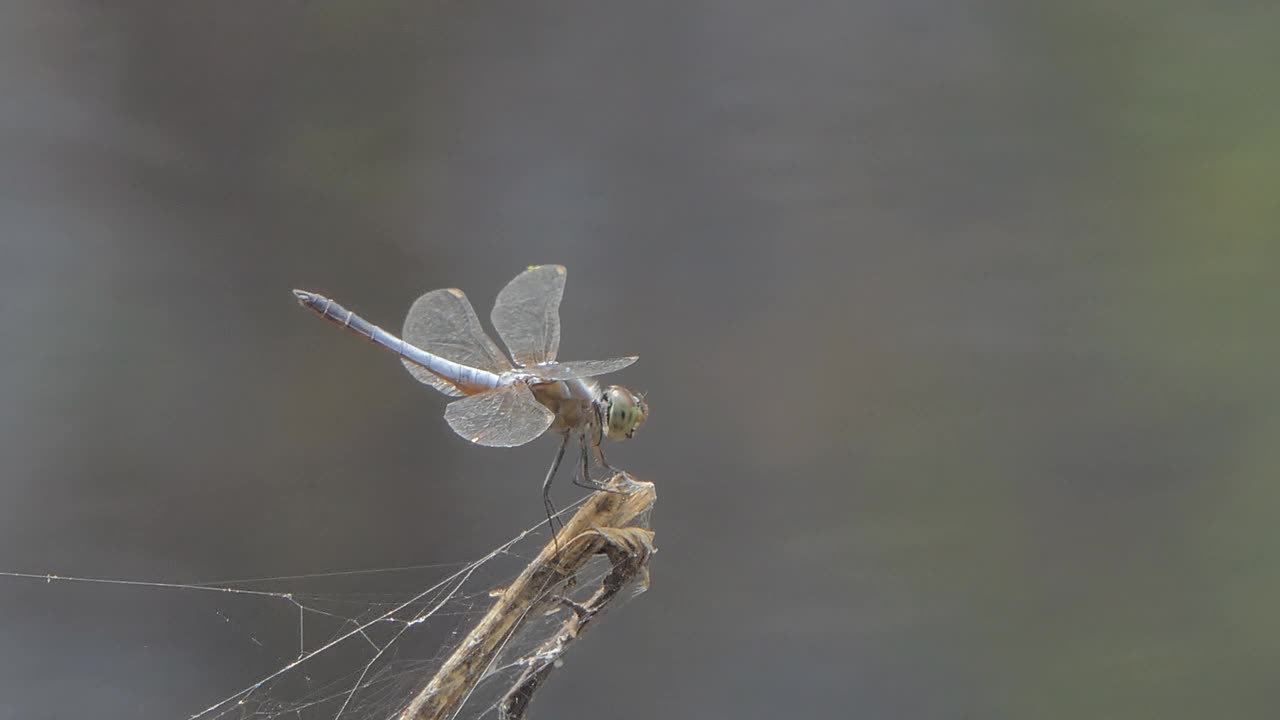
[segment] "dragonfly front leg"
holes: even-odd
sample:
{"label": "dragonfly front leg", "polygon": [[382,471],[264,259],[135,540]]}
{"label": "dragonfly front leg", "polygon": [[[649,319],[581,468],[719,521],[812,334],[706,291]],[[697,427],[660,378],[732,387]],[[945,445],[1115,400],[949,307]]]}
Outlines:
{"label": "dragonfly front leg", "polygon": [[598,462],[601,466],[612,474],[616,474],[622,471],[610,465],[606,460],[600,443],[594,444],[594,449]]}
{"label": "dragonfly front leg", "polygon": [[[580,452],[580,476],[575,475],[574,484],[584,488],[592,490],[625,494],[625,492],[609,486],[591,477],[590,472],[588,441],[585,431],[579,436]],[[613,468],[602,462],[602,465],[612,473],[618,473]],[[599,454],[599,445],[595,444],[595,448],[599,458],[603,461],[603,456]]]}
{"label": "dragonfly front leg", "polygon": [[[592,434],[592,445],[599,465],[613,475],[617,474],[619,470],[611,466],[605,458],[602,448],[604,436],[605,411],[600,403],[594,403],[594,410],[595,422],[591,428]],[[585,455],[586,449],[584,445],[583,451]]]}

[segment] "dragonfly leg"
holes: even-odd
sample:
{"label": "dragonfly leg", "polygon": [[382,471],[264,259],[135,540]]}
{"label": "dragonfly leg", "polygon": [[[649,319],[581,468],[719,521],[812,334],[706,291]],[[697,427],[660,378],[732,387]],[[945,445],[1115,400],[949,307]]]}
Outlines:
{"label": "dragonfly leg", "polygon": [[565,433],[543,483],[542,492],[544,507],[547,517],[549,530],[554,534],[556,533],[555,520],[556,511],[550,496],[550,491],[553,480],[563,458],[569,439],[569,434]]}
{"label": "dragonfly leg", "polygon": [[[590,473],[586,434],[582,433],[579,437],[580,459],[580,475],[575,475],[575,483],[582,487],[592,488],[595,482]],[[577,482],[580,478],[581,482]]]}
{"label": "dragonfly leg", "polygon": [[[589,469],[589,461],[588,440],[585,433],[580,436],[581,476],[575,474],[573,482],[580,487],[592,490],[625,494],[625,492],[609,486],[591,477]],[[602,463],[610,472],[617,472],[611,467]],[[595,448],[599,457],[603,458],[599,453],[599,444]]]}
{"label": "dragonfly leg", "polygon": [[620,470],[610,465],[606,460],[600,443],[595,443],[594,449],[598,462],[601,466],[612,474],[617,474]]}
{"label": "dragonfly leg", "polygon": [[[595,413],[596,421],[593,428],[592,445],[599,465],[606,470],[612,475],[616,474],[620,471],[609,464],[605,458],[602,448],[604,436],[604,424],[605,420],[603,407],[597,402],[595,405]],[[585,454],[585,445],[583,450]]]}

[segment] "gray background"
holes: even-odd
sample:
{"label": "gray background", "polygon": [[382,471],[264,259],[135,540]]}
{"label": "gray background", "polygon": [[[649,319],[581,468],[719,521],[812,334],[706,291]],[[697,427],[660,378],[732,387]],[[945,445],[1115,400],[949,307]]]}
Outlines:
{"label": "gray background", "polygon": [[[484,316],[503,282],[529,263],[567,264],[563,358],[640,354],[618,379],[650,394],[652,422],[611,458],[660,486],[653,590],[600,625],[534,703],[534,717],[1183,718],[1276,716],[1280,589],[1277,293],[1280,15],[1273,3],[1017,2],[297,2],[260,3],[5,3],[0,27],[0,570],[181,581],[470,560],[539,518],[537,483],[553,449],[549,439],[512,452],[474,449],[446,429],[441,398],[412,382],[392,359],[306,315],[287,293],[296,285],[328,293],[391,329],[422,290],[465,288]],[[0,579],[0,716],[18,718],[184,718],[252,678],[247,637],[193,595]]]}

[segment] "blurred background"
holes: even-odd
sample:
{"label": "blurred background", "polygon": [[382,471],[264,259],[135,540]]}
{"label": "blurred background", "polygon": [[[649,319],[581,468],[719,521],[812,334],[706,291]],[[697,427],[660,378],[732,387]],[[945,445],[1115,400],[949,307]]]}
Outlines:
{"label": "blurred background", "polygon": [[[652,590],[598,625],[533,703],[533,717],[692,718],[1267,718],[1280,711],[1278,399],[1280,96],[1280,7],[1266,2],[746,2],[470,2],[77,3],[28,0],[0,13],[0,570],[181,582],[472,560],[541,518],[538,484],[555,444],[547,439],[510,452],[473,448],[447,430],[443,398],[412,381],[396,361],[297,308],[291,287],[325,292],[391,330],[423,290],[463,287],[485,319],[498,289],[528,263],[568,265],[561,357],[642,356],[615,380],[647,392],[653,415],[635,441],[612,447],[610,460],[659,485]],[[242,685],[247,638],[184,594],[0,579],[0,716],[19,718],[185,718]],[[561,506],[579,494],[561,482]]]}

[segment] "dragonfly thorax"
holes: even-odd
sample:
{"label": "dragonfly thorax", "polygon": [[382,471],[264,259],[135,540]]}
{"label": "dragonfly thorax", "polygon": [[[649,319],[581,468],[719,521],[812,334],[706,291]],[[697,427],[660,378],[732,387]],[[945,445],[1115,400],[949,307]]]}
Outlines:
{"label": "dragonfly thorax", "polygon": [[595,407],[600,398],[599,386],[592,380],[580,378],[568,381],[540,382],[531,378],[526,380],[536,399],[556,416],[550,430],[563,433],[589,428],[596,424],[600,415]]}

